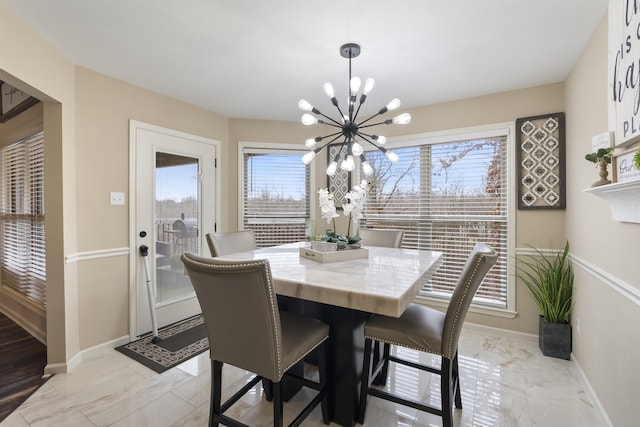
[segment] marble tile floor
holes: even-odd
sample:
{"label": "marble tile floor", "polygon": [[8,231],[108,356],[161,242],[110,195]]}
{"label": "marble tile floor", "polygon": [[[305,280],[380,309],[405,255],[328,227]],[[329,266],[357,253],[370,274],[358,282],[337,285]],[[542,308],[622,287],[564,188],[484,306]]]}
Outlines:
{"label": "marble tile floor", "polygon": [[[54,376],[4,421],[0,427],[49,426],[79,427],[108,426],[198,427],[207,425],[209,412],[210,366],[207,352],[162,374],[158,374],[114,350],[106,350],[90,360],[84,360],[71,373]],[[569,361],[542,356],[533,338],[506,336],[470,327],[464,329],[459,345],[463,408],[454,412],[456,426],[520,426],[569,427],[608,426],[592,404],[579,379],[574,365]],[[371,397],[364,426],[442,426],[441,418]],[[439,379],[402,366],[393,369],[387,387],[408,395],[418,395],[433,403],[437,402],[439,391]],[[261,387],[257,387],[233,407],[228,414],[251,426],[267,426],[271,424],[272,405],[264,399]],[[246,371],[224,365],[224,387],[233,386],[233,391],[250,376]],[[303,390],[285,405],[285,423],[289,422],[308,400],[310,395]],[[313,427],[323,426],[318,407],[302,425]],[[403,356],[423,360],[432,356],[400,348]]]}

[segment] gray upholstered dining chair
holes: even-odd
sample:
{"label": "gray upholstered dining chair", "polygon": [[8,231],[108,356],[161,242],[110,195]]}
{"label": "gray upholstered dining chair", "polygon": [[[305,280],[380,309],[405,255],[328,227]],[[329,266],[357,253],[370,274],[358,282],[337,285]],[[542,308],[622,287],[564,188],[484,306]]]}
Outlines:
{"label": "gray upholstered dining chair", "polygon": [[361,242],[363,246],[373,246],[397,248],[401,247],[404,231],[400,229],[360,229],[359,234],[362,239]]}
{"label": "gray upholstered dining chair", "polygon": [[[282,382],[284,378],[298,385],[314,389],[318,392],[309,403],[290,425],[298,425],[320,402],[324,424],[329,424],[326,384],[326,342],[330,328],[318,320],[288,312],[279,312],[271,276],[271,272],[268,260],[258,260],[234,262],[201,257],[190,253],[183,253],[182,259],[200,303],[208,335],[212,368],[210,415],[209,426],[216,426],[220,423],[233,426],[245,425],[223,414],[262,379],[272,380],[273,387],[272,391],[274,426],[283,426]],[[253,372],[255,376],[225,402],[221,403],[223,363]],[[319,382],[291,375],[287,371],[312,351],[317,351]]]}
{"label": "gray upholstered dining chair", "polygon": [[256,244],[254,232],[250,230],[222,233],[207,233],[206,238],[212,257],[222,256],[234,253],[248,251],[256,249]]}
{"label": "gray upholstered dining chair", "polygon": [[[414,303],[398,318],[376,315],[371,316],[364,326],[365,348],[358,419],[361,424],[364,420],[368,396],[373,396],[441,416],[443,420],[443,427],[451,427],[453,423],[453,403],[458,408],[462,407],[460,388],[458,362],[458,342],[464,320],[474,295],[487,273],[497,260],[496,251],[484,243],[477,243],[466,261],[450,300],[446,313]],[[371,387],[372,378],[380,377],[379,383],[384,384],[387,378],[389,362],[398,363],[439,375],[441,386],[441,407],[430,406],[417,400],[400,397],[384,390]],[[439,368],[404,360],[391,354],[390,349],[391,344],[438,355],[442,361]],[[372,368],[371,361],[372,346],[375,341],[384,343],[383,357]]]}

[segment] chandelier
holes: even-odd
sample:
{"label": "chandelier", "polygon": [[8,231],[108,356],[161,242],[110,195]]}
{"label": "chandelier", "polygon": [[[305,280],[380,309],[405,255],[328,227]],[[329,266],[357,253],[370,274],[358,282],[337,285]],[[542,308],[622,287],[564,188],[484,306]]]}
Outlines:
{"label": "chandelier", "polygon": [[[374,170],[366,160],[363,147],[360,142],[366,142],[382,152],[392,162],[397,162],[399,158],[396,153],[383,147],[386,142],[385,136],[365,133],[363,129],[379,125],[402,124],[410,124],[411,118],[410,113],[404,113],[389,119],[373,123],[368,123],[373,119],[400,107],[400,100],[395,98],[373,115],[358,122],[358,114],[362,105],[375,85],[375,81],[372,77],[366,79],[358,101],[361,84],[361,78],[351,76],[351,59],[360,55],[360,45],[353,43],[346,43],[340,49],[341,56],[349,59],[348,115],[343,112],[335,95],[333,85],[328,82],[323,85],[324,91],[338,111],[340,118],[336,120],[324,114],[305,100],[301,99],[298,104],[299,109],[307,112],[302,117],[302,123],[306,125],[323,124],[337,128],[336,132],[305,140],[305,146],[311,150],[302,157],[303,164],[309,164],[320,151],[340,138],[344,138],[339,150],[326,169],[326,175],[334,176],[338,167],[342,170],[350,172],[354,170],[356,166],[355,158],[359,158],[364,176],[370,176]],[[332,138],[327,142],[317,145],[327,138]]]}

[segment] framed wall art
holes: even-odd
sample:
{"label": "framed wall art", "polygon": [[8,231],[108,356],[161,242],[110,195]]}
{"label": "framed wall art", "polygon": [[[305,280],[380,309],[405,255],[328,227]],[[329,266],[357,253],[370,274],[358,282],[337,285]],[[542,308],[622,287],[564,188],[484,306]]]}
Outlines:
{"label": "framed wall art", "polygon": [[640,39],[637,35],[640,24],[640,15],[637,10],[637,2],[621,0],[609,0],[608,21],[608,117],[609,129],[615,132],[615,147],[624,147],[640,140],[640,110],[638,104],[638,63],[640,59]]}
{"label": "framed wall art", "polygon": [[516,119],[516,149],[518,200],[518,209],[522,210],[533,209],[565,209],[565,118],[563,112]]}
{"label": "framed wall art", "polygon": [[37,99],[18,89],[4,82],[0,82],[0,123],[3,123],[19,114],[39,102]]}
{"label": "framed wall art", "polygon": [[[337,209],[342,209],[343,202],[345,201],[345,195],[351,188],[351,173],[343,170],[338,167],[338,168],[334,176],[327,176],[327,185],[328,191],[334,195],[334,202]],[[347,147],[341,143],[337,143],[335,144],[330,144],[327,148],[327,165],[336,158],[336,156],[344,157]]]}

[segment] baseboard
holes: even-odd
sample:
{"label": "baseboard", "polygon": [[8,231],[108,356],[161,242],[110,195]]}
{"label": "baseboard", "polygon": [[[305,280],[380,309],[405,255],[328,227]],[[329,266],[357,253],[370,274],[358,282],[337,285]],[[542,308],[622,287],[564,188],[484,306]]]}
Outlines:
{"label": "baseboard", "polygon": [[607,426],[613,427],[613,424],[609,418],[607,413],[605,409],[599,400],[580,364],[574,356],[572,353],[571,360],[574,364],[576,368],[580,381],[584,387],[587,394],[589,398]]}
{"label": "baseboard", "polygon": [[61,363],[47,364],[44,371],[45,375],[58,374],[71,372],[80,362],[91,358],[122,345],[127,344],[130,340],[128,335],[126,335],[115,339],[89,348],[81,351],[65,363]]}

